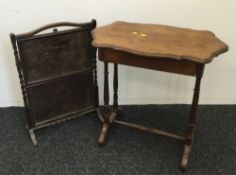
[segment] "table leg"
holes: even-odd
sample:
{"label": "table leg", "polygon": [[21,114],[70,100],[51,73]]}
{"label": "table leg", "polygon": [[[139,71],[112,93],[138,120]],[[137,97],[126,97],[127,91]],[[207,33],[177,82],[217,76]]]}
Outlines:
{"label": "table leg", "polygon": [[117,117],[119,109],[118,111],[118,66],[115,62],[114,64],[114,68],[113,81],[113,108],[110,118],[110,122],[111,124],[116,117]]}
{"label": "table leg", "polygon": [[192,104],[190,113],[189,118],[188,124],[186,141],[184,147],[184,149],[180,166],[182,170],[186,170],[190,154],[193,141],[194,134],[196,127],[196,118],[198,103],[199,99],[200,87],[201,80],[204,70],[204,65],[198,65],[196,78],[194,92]]}
{"label": "table leg", "polygon": [[104,62],[104,115],[103,113],[104,117],[104,121],[102,125],[102,129],[101,130],[99,139],[98,143],[101,145],[104,144],[106,136],[109,126],[109,88],[108,71],[108,63],[106,62]]}
{"label": "table leg", "polygon": [[113,85],[114,92],[113,97],[113,106],[114,110],[118,110],[118,66],[115,62],[114,66],[114,70]]}

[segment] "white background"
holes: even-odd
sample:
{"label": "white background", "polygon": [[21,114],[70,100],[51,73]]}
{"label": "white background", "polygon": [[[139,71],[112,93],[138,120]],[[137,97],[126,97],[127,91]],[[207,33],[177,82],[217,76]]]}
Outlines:
{"label": "white background", "polygon": [[[23,104],[18,76],[15,65],[13,53],[9,37],[9,32],[20,33],[26,32],[46,24],[60,21],[83,22],[88,21],[94,18],[98,21],[98,26],[110,23],[117,20],[123,20],[131,22],[154,23],[164,24],[199,29],[205,29],[213,31],[218,37],[230,46],[229,52],[218,57],[211,63],[206,66],[201,88],[200,104],[236,104],[236,54],[236,1],[234,0],[124,0],[82,0],[41,0],[37,1],[29,0],[0,0],[0,106],[22,106]],[[191,102],[194,78],[137,68],[119,66],[119,100],[121,104],[132,104],[189,103]],[[100,94],[100,101],[102,105],[103,71],[103,65],[99,61],[98,70]],[[112,77],[112,65],[110,68],[110,77]]]}

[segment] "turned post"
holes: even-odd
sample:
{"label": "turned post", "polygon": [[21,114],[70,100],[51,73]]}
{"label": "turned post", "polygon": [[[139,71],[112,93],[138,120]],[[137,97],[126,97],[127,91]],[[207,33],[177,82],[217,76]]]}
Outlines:
{"label": "turned post", "polygon": [[113,97],[113,110],[118,111],[118,66],[115,62],[114,66],[113,85],[114,92]]}
{"label": "turned post", "polygon": [[204,69],[204,64],[199,64],[197,67],[196,79],[195,83],[194,92],[192,103],[191,109],[189,117],[187,133],[186,143],[187,145],[191,145],[192,144],[194,132],[196,128],[196,118],[198,105],[200,90],[201,79],[203,75]]}

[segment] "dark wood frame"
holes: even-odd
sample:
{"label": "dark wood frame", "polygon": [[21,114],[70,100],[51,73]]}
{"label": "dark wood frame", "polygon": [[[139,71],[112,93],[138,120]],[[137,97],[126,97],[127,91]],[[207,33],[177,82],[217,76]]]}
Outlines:
{"label": "dark wood frame", "polygon": [[[193,142],[194,135],[196,127],[196,118],[199,96],[201,79],[203,75],[205,64],[186,60],[177,60],[169,58],[152,58],[150,57],[137,55],[126,52],[108,48],[99,48],[99,59],[104,62],[104,120],[100,133],[98,144],[102,145],[105,143],[105,139],[109,128],[113,123],[120,124],[124,126],[133,128],[137,129],[141,131],[149,132],[176,139],[181,140],[185,142],[184,147],[183,153],[180,166],[182,170],[186,170]],[[177,134],[164,131],[154,128],[150,128],[140,125],[132,123],[121,121],[116,119],[119,115],[120,111],[118,107],[118,64],[139,67],[156,70],[183,75],[192,76],[196,77],[192,104],[188,122],[187,130],[186,135],[182,136]],[[108,63],[114,63],[113,91],[113,107],[110,113],[109,106],[109,90],[108,67]]]}
{"label": "dark wood frame", "polygon": [[[96,20],[92,20],[91,22],[85,23],[79,23],[63,22],[50,24],[39,28],[30,32],[22,34],[16,35],[12,33],[10,35],[11,42],[13,47],[16,65],[18,71],[24,103],[26,115],[27,125],[29,132],[33,145],[37,145],[37,141],[35,136],[34,131],[40,128],[48,126],[74,118],[78,116],[86,114],[92,112],[96,112],[100,119],[103,121],[103,119],[100,114],[98,96],[97,74],[96,59],[96,48],[92,47],[91,43],[92,39],[91,32],[96,26]],[[68,34],[72,32],[79,32],[81,31],[85,31],[90,33],[88,41],[89,45],[88,44],[89,59],[91,59],[91,68],[84,71],[77,72],[73,72],[67,75],[59,75],[56,77],[51,77],[48,79],[40,79],[36,81],[27,81],[26,73],[27,69],[24,62],[24,56],[20,52],[20,41],[35,40],[44,37],[44,38],[58,36],[64,33]],[[76,109],[72,109],[68,112],[62,113],[51,118],[38,122],[34,119],[32,105],[32,100],[29,91],[32,87],[36,87],[44,85],[46,86],[51,83],[57,81],[62,83],[63,81],[70,82],[74,79],[80,77],[85,71],[85,73],[89,72],[91,75],[91,87],[87,87],[93,89],[90,91],[94,94],[91,95],[92,105],[83,107]],[[69,29],[63,30],[59,32],[57,27],[73,27],[73,29]],[[44,34],[39,34],[39,33],[49,29],[53,29],[53,32],[48,33]],[[83,82],[81,82],[81,86],[83,86]],[[45,103],[47,103],[47,99],[45,99]],[[64,103],[63,101],[58,103]]]}

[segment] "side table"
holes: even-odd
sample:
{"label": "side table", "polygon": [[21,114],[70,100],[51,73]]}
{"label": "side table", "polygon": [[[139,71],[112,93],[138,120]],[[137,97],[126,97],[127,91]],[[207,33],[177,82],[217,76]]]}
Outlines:
{"label": "side table", "polygon": [[[98,47],[99,59],[104,62],[104,120],[99,139],[99,144],[104,144],[106,135],[110,126],[114,123],[157,134],[185,141],[184,148],[180,166],[182,170],[186,169],[193,141],[196,125],[196,118],[199,96],[201,79],[203,75],[205,64],[211,62],[214,57],[228,50],[228,46],[217,38],[215,36],[211,31],[203,31],[174,27],[161,25],[149,24],[130,23],[119,21],[93,30],[93,46]],[[145,127],[137,124],[121,121],[116,119],[119,113],[118,106],[118,64],[138,67],[161,71],[183,75],[192,76],[196,77],[192,104],[187,127],[186,135],[182,136],[177,134],[164,131],[154,128]],[[108,64],[109,62],[114,64],[114,70],[113,87],[114,91],[113,98],[113,109],[111,113],[109,111],[109,95]]]}

